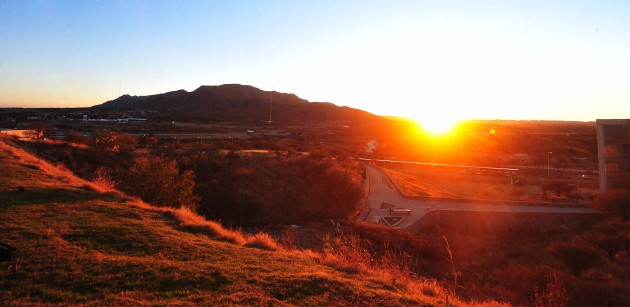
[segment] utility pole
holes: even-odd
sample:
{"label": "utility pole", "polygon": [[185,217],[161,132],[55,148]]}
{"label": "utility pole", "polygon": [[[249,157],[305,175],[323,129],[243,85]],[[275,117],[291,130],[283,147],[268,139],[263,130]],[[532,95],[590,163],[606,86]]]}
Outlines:
{"label": "utility pole", "polygon": [[270,93],[270,104],[269,119],[269,123],[272,123],[272,114],[273,98],[273,84],[272,86],[272,91]]}
{"label": "utility pole", "polygon": [[548,166],[547,164],[548,177],[550,177],[550,157],[552,153],[553,152],[548,152]]}

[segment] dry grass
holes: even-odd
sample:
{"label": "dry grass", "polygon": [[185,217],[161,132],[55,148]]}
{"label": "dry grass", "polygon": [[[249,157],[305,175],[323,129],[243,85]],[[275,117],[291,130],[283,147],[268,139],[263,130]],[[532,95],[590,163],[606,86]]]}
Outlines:
{"label": "dry grass", "polygon": [[[271,250],[277,249],[277,244],[270,236],[263,234],[249,236],[239,231],[226,229],[218,222],[210,221],[186,208],[175,209],[169,208],[159,208],[145,203],[138,199],[133,199],[127,203],[146,209],[168,212],[174,216],[179,223],[179,227],[194,232],[204,233],[219,240],[239,245]],[[107,180],[105,174],[98,175],[99,180],[93,182],[85,180],[75,175],[62,165],[54,165],[34,155],[15,145],[10,137],[2,136],[3,138],[0,142],[0,150],[5,155],[14,159],[18,163],[32,172],[42,171],[54,180],[50,181],[56,183],[53,187],[74,186],[84,190],[91,190],[100,193],[109,192],[124,196],[121,192],[115,190],[111,181]],[[34,184],[31,176],[25,176],[21,181],[18,175],[11,178],[13,185],[29,187],[35,184],[39,186],[46,182],[39,180]]]}
{"label": "dry grass", "polygon": [[[510,178],[502,175],[445,174],[433,173],[420,170],[411,165],[398,165],[386,164],[379,167],[390,176],[397,184],[404,195],[411,196],[423,196],[453,198],[462,198],[484,200],[519,201],[539,202],[544,201],[575,202],[576,200],[566,195],[558,197],[549,192],[546,198],[539,184],[546,182],[547,178],[537,178],[525,179],[525,184],[516,186],[511,184]],[[597,188],[592,188],[582,186],[573,190],[578,197],[577,202],[587,204],[591,202],[593,194],[598,192]],[[559,180],[580,186],[583,182],[576,181],[569,178]]]}
{"label": "dry grass", "polygon": [[[15,145],[12,138],[5,136],[0,136],[0,150],[13,159],[12,163],[17,163],[25,167],[42,171],[51,178],[62,182],[66,184],[66,186],[72,186],[90,189],[101,193],[108,192],[116,192],[111,186],[103,186],[96,183],[85,180],[77,176],[69,170],[63,165],[54,165],[45,160],[38,157]],[[22,182],[19,177],[14,179],[15,185],[23,186],[27,187],[32,182],[27,178]],[[39,185],[45,184],[47,182],[38,182]]]}
{"label": "dry grass", "polygon": [[177,209],[165,207],[156,207],[146,203],[138,199],[133,199],[127,203],[141,208],[168,213],[172,215],[177,220],[179,228],[195,233],[202,233],[221,241],[232,243],[237,245],[267,250],[275,250],[279,249],[278,245],[275,239],[265,233],[260,232],[254,235],[249,235],[237,230],[226,229],[218,222],[214,221],[210,221],[190,210],[189,208],[183,207]]}
{"label": "dry grass", "polygon": [[[414,172],[413,170],[386,168],[382,168],[399,186],[404,194],[410,196],[451,197],[460,198],[484,199],[501,200],[516,200],[512,193],[514,188],[510,183],[509,177],[498,177],[487,180],[483,178],[474,178],[474,180],[465,180],[448,176],[430,175]],[[525,195],[521,196],[521,200],[540,200],[542,193],[538,186],[527,185],[522,187],[525,191]]]}
{"label": "dry grass", "polygon": [[244,246],[268,250],[277,250],[278,246],[276,240],[272,238],[269,234],[261,232],[247,238],[247,242]]}
{"label": "dry grass", "polygon": [[[18,247],[17,257],[6,265],[7,270],[0,270],[0,288],[3,292],[3,303],[10,305],[189,305],[281,305],[285,304],[304,305],[383,305],[392,306],[415,305],[446,305],[448,294],[437,282],[408,277],[395,271],[369,266],[370,262],[360,252],[349,247],[339,253],[318,254],[312,251],[285,251],[278,248],[274,239],[263,233],[248,235],[238,230],[224,229],[220,223],[209,221],[187,209],[158,208],[121,194],[120,198],[110,199],[106,194],[68,188],[70,194],[88,194],[93,199],[71,198],[57,192],[46,194],[47,200],[29,198],[21,202],[0,203],[0,215],[4,217],[0,227],[3,240]],[[44,183],[63,191],[71,180],[74,184],[85,184],[83,180],[74,182],[66,170],[37,168],[13,167],[13,155],[3,147],[0,156],[0,169],[10,171],[6,184],[12,186],[22,184],[31,188],[18,196],[25,197]],[[468,305],[449,296],[447,304]],[[6,192],[0,190],[0,198],[5,199]],[[30,158],[18,152],[22,159]],[[50,179],[51,172],[59,176]]]}
{"label": "dry grass", "polygon": [[245,245],[248,241],[244,234],[239,231],[225,229],[220,223],[213,221],[209,221],[187,208],[181,207],[183,208],[176,209],[172,211],[183,229],[202,232],[214,237],[219,240],[229,242],[238,245]]}
{"label": "dry grass", "polygon": [[[602,250],[599,258],[593,266],[578,277],[561,262],[555,259],[547,249],[555,242],[576,242],[596,248],[593,241],[597,236],[600,216],[579,214],[561,214],[435,211],[425,217],[425,219],[409,229],[419,236],[447,236],[458,274],[458,295],[466,300],[475,299],[482,300],[492,298],[524,306],[628,306],[629,297],[627,278],[630,268],[630,258],[626,252],[619,252],[611,262]],[[444,280],[453,279],[452,269],[450,263],[428,262],[429,267],[438,267],[442,264],[442,269],[431,275]],[[553,304],[553,302],[570,300],[568,304]],[[628,229],[621,226],[612,229]]]}
{"label": "dry grass", "polygon": [[418,276],[409,270],[411,257],[403,252],[398,252],[392,249],[385,250],[380,257],[376,257],[364,248],[364,244],[372,244],[368,242],[362,242],[362,239],[354,235],[346,235],[339,233],[335,236],[325,235],[326,248],[320,254],[320,258],[317,262],[323,264],[343,273],[351,275],[367,272],[376,276],[385,281],[384,287],[393,290],[403,291],[416,296],[444,300],[445,305],[460,306],[474,305],[479,306],[505,306],[505,304],[494,301],[487,301],[480,303],[465,302],[457,297],[453,291],[449,289],[442,283],[436,280]]}

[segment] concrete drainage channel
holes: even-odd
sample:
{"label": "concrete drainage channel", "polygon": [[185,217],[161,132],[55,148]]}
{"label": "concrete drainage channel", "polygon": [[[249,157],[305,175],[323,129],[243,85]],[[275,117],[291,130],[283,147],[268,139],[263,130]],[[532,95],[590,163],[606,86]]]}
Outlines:
{"label": "concrete drainage channel", "polygon": [[529,212],[552,213],[581,213],[590,214],[597,212],[591,208],[585,207],[566,207],[556,204],[552,206],[548,204],[536,204],[521,202],[505,202],[501,203],[493,202],[470,201],[462,199],[426,198],[412,198],[402,195],[396,184],[389,179],[378,167],[366,164],[367,172],[370,184],[367,196],[360,220],[367,223],[376,224],[382,224],[387,226],[404,228],[408,227],[422,218],[430,212],[444,210],[467,211],[496,212]]}
{"label": "concrete drainage channel", "polygon": [[405,208],[397,208],[393,205],[383,202],[380,207],[380,209],[387,209],[388,216],[373,216],[371,222],[377,224],[382,221],[386,225],[392,227],[397,226],[405,220],[407,216],[411,215],[412,210]]}

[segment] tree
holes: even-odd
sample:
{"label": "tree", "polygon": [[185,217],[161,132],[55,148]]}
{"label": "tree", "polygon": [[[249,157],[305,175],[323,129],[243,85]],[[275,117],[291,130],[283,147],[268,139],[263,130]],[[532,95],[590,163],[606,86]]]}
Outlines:
{"label": "tree", "polygon": [[594,204],[597,209],[603,213],[610,215],[616,215],[621,217],[624,221],[628,221],[630,214],[630,189],[624,189],[622,190],[609,190],[597,196],[594,201]]}
{"label": "tree", "polygon": [[527,194],[527,191],[523,188],[514,188],[510,193],[510,195],[514,197],[516,200],[520,200],[521,197]]}
{"label": "tree", "polygon": [[50,137],[51,134],[54,133],[55,129],[48,121],[39,121],[33,123],[29,125],[29,128],[33,131],[30,136],[31,137],[35,139],[39,139],[45,137]]}
{"label": "tree", "polygon": [[65,135],[65,136],[64,140],[71,143],[78,143],[87,144],[88,142],[87,138],[79,133],[77,130],[71,129]]}
{"label": "tree", "polygon": [[595,250],[587,246],[582,245],[570,242],[557,242],[550,245],[547,250],[551,255],[566,265],[577,277],[585,270],[591,267],[597,258],[597,254]]}
{"label": "tree", "polygon": [[123,159],[130,157],[135,149],[137,142],[135,138],[125,133],[119,133],[108,131],[97,130],[94,134],[94,144],[93,149],[96,158],[100,160],[107,160],[117,156]]}
{"label": "tree", "polygon": [[578,202],[582,199],[582,195],[579,193],[575,191],[572,191],[565,193],[565,195],[574,202]]}
{"label": "tree", "polygon": [[572,187],[567,183],[562,181],[555,180],[550,182],[544,183],[541,187],[545,196],[547,191],[553,191],[556,196],[560,196],[564,193],[572,191]]}
{"label": "tree", "polygon": [[624,237],[620,235],[611,235],[603,234],[598,236],[595,240],[597,247],[605,252],[611,261],[613,261],[616,254],[624,248]]}
{"label": "tree", "polygon": [[127,193],[140,197],[145,201],[157,206],[176,207],[184,206],[196,210],[200,199],[193,193],[195,184],[193,171],[189,170],[180,174],[180,172],[175,161],[169,160],[164,160],[158,157],[137,157],[128,171],[125,177],[121,179],[121,188]]}

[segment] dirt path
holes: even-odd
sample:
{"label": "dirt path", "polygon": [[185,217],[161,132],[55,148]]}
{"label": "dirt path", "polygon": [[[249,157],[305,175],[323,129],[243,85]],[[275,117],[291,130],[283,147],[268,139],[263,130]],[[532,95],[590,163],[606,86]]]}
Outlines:
{"label": "dirt path", "polygon": [[372,165],[365,164],[367,171],[369,191],[365,206],[358,219],[367,223],[378,223],[393,227],[406,228],[422,218],[426,214],[434,210],[484,211],[489,212],[527,212],[550,213],[597,213],[592,209],[588,208],[521,205],[511,205],[476,202],[459,202],[411,199],[403,196],[392,179],[378,168]]}

